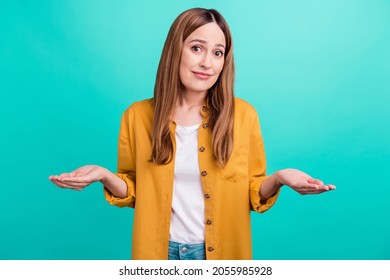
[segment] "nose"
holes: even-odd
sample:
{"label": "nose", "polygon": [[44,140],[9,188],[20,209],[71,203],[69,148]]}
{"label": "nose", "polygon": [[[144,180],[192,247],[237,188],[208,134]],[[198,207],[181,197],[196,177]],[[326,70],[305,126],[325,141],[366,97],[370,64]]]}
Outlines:
{"label": "nose", "polygon": [[212,54],[211,54],[207,52],[206,51],[202,57],[202,60],[200,62],[200,66],[204,68],[208,69],[212,67]]}

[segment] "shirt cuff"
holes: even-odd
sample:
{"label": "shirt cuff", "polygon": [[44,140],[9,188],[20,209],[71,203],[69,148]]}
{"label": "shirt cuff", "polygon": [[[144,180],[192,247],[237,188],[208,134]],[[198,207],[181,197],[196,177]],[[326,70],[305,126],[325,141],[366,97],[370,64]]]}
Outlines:
{"label": "shirt cuff", "polygon": [[109,204],[114,205],[120,207],[134,207],[135,203],[135,186],[134,181],[125,174],[119,173],[114,174],[123,180],[124,180],[127,186],[127,196],[123,198],[121,198],[117,197],[113,194],[104,186],[104,194],[105,198]]}
{"label": "shirt cuff", "polygon": [[252,181],[250,185],[250,192],[251,210],[261,213],[265,212],[266,211],[272,207],[275,203],[278,197],[280,192],[280,187],[279,189],[276,193],[263,202],[261,202],[260,189],[263,182],[268,176],[265,176],[261,178],[257,178]]}

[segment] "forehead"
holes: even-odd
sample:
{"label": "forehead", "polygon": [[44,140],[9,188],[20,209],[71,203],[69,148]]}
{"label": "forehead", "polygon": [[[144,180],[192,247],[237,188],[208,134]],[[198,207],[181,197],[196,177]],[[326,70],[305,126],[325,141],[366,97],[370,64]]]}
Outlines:
{"label": "forehead", "polygon": [[212,45],[217,44],[221,44],[225,46],[225,38],[224,34],[222,30],[215,22],[211,22],[211,23],[206,24],[198,28],[189,35],[185,41],[187,42],[191,41],[195,39],[201,39]]}

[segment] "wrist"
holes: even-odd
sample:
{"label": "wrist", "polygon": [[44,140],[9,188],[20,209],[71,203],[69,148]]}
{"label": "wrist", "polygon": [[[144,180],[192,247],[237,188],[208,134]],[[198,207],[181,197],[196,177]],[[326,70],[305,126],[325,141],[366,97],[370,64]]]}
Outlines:
{"label": "wrist", "polygon": [[103,184],[105,184],[109,179],[109,175],[110,177],[111,172],[107,171],[109,170],[103,167],[100,167],[99,174],[100,172],[99,181]]}
{"label": "wrist", "polygon": [[282,181],[282,172],[284,171],[280,170],[278,171],[273,174],[275,186],[278,188],[280,188],[285,184]]}

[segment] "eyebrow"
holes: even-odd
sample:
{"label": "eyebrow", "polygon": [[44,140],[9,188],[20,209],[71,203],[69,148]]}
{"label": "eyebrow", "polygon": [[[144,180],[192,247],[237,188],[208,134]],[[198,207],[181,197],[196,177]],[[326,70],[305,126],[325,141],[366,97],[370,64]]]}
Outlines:
{"label": "eyebrow", "polygon": [[[207,41],[205,40],[198,39],[194,39],[192,40],[188,43],[194,42],[198,42],[203,44],[207,44]],[[224,45],[222,44],[216,44],[216,46],[223,47],[225,49],[226,49]]]}

